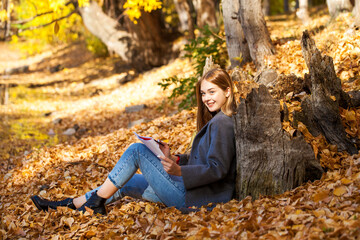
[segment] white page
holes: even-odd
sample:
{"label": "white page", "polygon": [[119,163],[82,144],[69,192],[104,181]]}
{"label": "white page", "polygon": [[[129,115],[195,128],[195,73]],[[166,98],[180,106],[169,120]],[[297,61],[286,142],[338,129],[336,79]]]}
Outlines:
{"label": "white page", "polygon": [[135,131],[134,133],[140,141],[146,145],[156,156],[165,156],[161,150],[160,151],[159,143],[158,143],[151,137],[146,137],[138,135]]}

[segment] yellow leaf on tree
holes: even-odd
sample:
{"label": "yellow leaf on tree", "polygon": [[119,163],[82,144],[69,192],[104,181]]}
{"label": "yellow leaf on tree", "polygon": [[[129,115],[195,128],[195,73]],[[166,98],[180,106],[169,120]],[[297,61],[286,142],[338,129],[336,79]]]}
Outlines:
{"label": "yellow leaf on tree", "polygon": [[333,194],[337,196],[341,196],[347,192],[347,188],[345,186],[341,186],[339,187],[338,187],[334,190]]}
{"label": "yellow leaf on tree", "polygon": [[330,96],[330,98],[334,101],[336,101],[336,97],[334,96]]}

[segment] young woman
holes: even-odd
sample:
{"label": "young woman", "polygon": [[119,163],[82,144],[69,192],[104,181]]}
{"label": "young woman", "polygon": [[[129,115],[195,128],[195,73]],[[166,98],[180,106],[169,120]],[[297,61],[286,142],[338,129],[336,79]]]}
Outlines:
{"label": "young woman", "polygon": [[[233,196],[235,184],[235,148],[234,129],[232,116],[236,108],[233,91],[233,85],[230,77],[227,72],[221,69],[212,69],[203,76],[196,86],[197,102],[198,109],[197,116],[197,134],[194,139],[190,155],[181,154],[176,156],[170,154],[170,147],[165,143],[160,144],[160,148],[166,157],[160,157],[161,161],[144,145],[140,143],[133,144],[126,150],[101,186],[77,198],[70,198],[60,201],[49,201],[33,195],[32,200],[38,209],[47,211],[49,207],[55,210],[57,206],[65,206],[85,212],[87,206],[96,213],[106,214],[105,205],[115,201],[125,196],[145,199],[154,202],[159,202],[182,209],[192,206],[200,207],[212,203],[228,202]],[[142,174],[135,174],[140,167]]]}

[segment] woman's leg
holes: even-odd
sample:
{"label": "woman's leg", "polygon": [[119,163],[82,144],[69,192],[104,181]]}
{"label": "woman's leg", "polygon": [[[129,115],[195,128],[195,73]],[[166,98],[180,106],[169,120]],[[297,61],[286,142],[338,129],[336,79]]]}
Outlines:
{"label": "woman's leg", "polygon": [[[100,197],[108,199],[109,198],[118,190],[111,181],[107,178],[101,187],[96,189],[97,191],[97,195]],[[86,195],[83,195],[79,197],[74,199],[73,202],[76,208],[80,208],[87,200]]]}
{"label": "woman's leg", "polygon": [[[142,144],[132,144],[125,152],[111,172],[103,185],[98,188],[91,191],[84,195],[70,201],[75,205],[74,207],[79,208],[84,205],[93,193],[97,191],[101,198],[108,198],[105,204],[107,204],[125,196],[130,196],[138,198],[142,197],[147,200],[155,202],[161,202],[169,206],[183,207],[185,200],[185,190],[183,182],[173,176],[168,175],[164,169],[160,161],[147,147]],[[134,175],[139,167],[143,174],[144,175]],[[47,205],[49,201],[46,200]]]}
{"label": "woman's leg", "polygon": [[[142,174],[135,174],[122,188],[117,190],[106,202],[106,205],[114,202],[126,196],[128,196],[139,199],[143,199],[148,200],[154,202],[161,202],[161,201],[153,192]],[[88,192],[84,195],[80,197],[74,199],[74,203],[78,208],[84,204],[91,196],[94,192],[98,191],[101,187],[100,185],[99,187]]]}
{"label": "woman's leg", "polygon": [[[139,167],[143,175],[146,180],[158,197],[165,205],[170,206],[183,207],[185,204],[185,188],[183,182],[173,180],[164,169],[159,159],[144,145],[140,143],[136,143],[131,145],[124,153],[118,162],[108,176],[109,180],[116,188],[121,189],[136,172]],[[99,192],[105,191],[109,195],[114,193],[112,187],[104,186],[104,189],[102,190],[103,186],[100,186]],[[104,191],[108,189],[110,190]]]}
{"label": "woman's leg", "polygon": [[174,181],[164,169],[160,161],[145,145],[139,143],[137,144],[132,144],[124,153],[113,169],[109,174],[107,179],[98,191],[93,192],[92,196],[77,210],[84,211],[88,208],[92,209],[95,214],[99,214],[106,215],[106,210],[105,205],[108,198],[112,196],[119,189],[123,188],[127,182],[131,179],[139,168],[153,191],[164,204],[168,206],[174,206],[180,208],[185,205],[185,188],[182,181]]}

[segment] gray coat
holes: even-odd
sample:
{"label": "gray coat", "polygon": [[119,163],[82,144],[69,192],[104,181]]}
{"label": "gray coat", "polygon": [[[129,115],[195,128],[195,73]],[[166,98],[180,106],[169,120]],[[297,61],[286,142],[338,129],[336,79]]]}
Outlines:
{"label": "gray coat", "polygon": [[235,175],[236,171],[235,158],[236,155],[235,146],[234,125],[233,118],[229,117],[220,111],[200,130],[194,139],[190,155],[181,154],[180,157],[181,172],[186,190],[186,206],[195,206],[199,207],[211,203],[218,203],[230,201],[234,193],[235,183]]}

